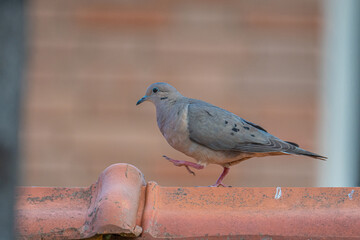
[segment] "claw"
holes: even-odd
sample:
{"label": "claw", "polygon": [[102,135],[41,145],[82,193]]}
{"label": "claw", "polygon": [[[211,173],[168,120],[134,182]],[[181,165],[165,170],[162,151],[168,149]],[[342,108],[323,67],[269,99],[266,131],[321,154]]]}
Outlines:
{"label": "claw", "polygon": [[195,172],[192,171],[189,167],[190,166],[185,166],[189,173],[193,175],[194,176],[196,176]]}
{"label": "claw", "polygon": [[208,186],[211,187],[221,187],[219,186],[224,187],[231,187],[233,186],[226,185],[222,183],[215,183],[215,184]]}

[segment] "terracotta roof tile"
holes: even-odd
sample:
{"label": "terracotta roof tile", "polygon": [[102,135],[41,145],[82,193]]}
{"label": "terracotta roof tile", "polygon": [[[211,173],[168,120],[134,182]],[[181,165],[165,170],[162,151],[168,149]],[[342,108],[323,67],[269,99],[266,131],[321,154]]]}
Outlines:
{"label": "terracotta roof tile", "polygon": [[17,199],[17,233],[22,237],[37,239],[42,238],[46,239],[65,238],[75,239],[86,238],[99,234],[119,234],[127,236],[139,236],[142,231],[138,220],[138,210],[141,212],[143,205],[143,196],[145,183],[143,175],[136,167],[126,164],[116,164],[107,168],[100,176],[98,182],[87,188],[62,188],[40,187],[20,187]]}
{"label": "terracotta roof tile", "polygon": [[23,187],[19,188],[17,200],[17,231],[20,238],[29,239],[78,239],[87,238],[100,234],[114,234],[145,239],[166,238],[176,238],[197,239],[201,238],[220,239],[226,238],[235,239],[242,237],[249,239],[258,239],[262,237],[289,239],[360,239],[360,188],[221,188],[199,187],[162,187],[153,182],[145,183],[143,175],[136,167],[126,164],[116,164],[109,167],[101,174],[97,183],[87,188],[69,188]]}

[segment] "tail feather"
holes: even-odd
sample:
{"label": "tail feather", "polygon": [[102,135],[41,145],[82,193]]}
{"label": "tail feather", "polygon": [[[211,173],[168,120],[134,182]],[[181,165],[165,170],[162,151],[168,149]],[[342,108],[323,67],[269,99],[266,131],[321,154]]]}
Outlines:
{"label": "tail feather", "polygon": [[287,143],[294,146],[298,147],[300,146],[296,143],[288,141],[284,141]]}
{"label": "tail feather", "polygon": [[286,153],[298,155],[302,155],[314,158],[321,160],[326,160],[327,158],[327,157],[319,155],[315,153],[310,152],[298,147],[296,147],[296,148],[289,151],[286,151]]}

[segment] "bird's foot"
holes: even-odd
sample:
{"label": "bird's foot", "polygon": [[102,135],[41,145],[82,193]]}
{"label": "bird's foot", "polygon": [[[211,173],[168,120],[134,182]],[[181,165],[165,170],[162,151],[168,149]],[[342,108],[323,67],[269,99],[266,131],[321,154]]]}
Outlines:
{"label": "bird's foot", "polygon": [[233,186],[226,185],[222,183],[215,183],[215,184],[208,186],[211,187],[221,187],[219,186],[224,187],[231,187]]}
{"label": "bird's foot", "polygon": [[164,155],[163,157],[174,164],[176,166],[180,166],[178,167],[185,166],[189,173],[193,174],[195,177],[195,172],[194,172],[189,168],[192,167],[199,170],[204,168],[204,166],[202,165],[190,162],[181,160],[178,160],[172,159]]}
{"label": "bird's foot", "polygon": [[226,187],[230,187],[232,186],[228,186],[222,183],[222,182],[224,178],[228,173],[229,172],[229,168],[228,167],[224,167],[223,171],[219,178],[218,179],[215,184],[208,186],[211,187],[220,187],[218,186]]}

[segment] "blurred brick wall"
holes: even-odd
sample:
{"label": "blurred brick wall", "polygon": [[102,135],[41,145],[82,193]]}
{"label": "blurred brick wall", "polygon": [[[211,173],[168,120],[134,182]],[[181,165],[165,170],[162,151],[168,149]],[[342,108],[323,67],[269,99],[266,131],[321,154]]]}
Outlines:
{"label": "blurred brick wall", "polygon": [[[164,81],[174,85],[183,95],[204,100],[227,109],[262,126],[270,132],[285,140],[297,142],[304,148],[316,151],[317,94],[319,86],[319,65],[320,2],[311,0],[207,1],[171,1],[167,0],[137,1],[32,0],[28,2],[29,28],[29,66],[23,130],[23,185],[87,186],[95,181],[101,171],[109,165],[118,162],[128,162],[138,167],[144,174],[147,180],[153,180],[162,185],[208,185],[214,183],[222,169],[218,166],[209,166],[194,177],[183,168],[175,167],[162,158],[163,154],[178,159],[191,160],[184,155],[171,148],[162,136],[156,125],[155,108],[149,102],[136,107],[135,102],[143,96],[148,85],[153,82]],[[277,157],[252,159],[233,167],[224,183],[237,186],[310,186],[314,184],[315,160],[302,157]]]}

